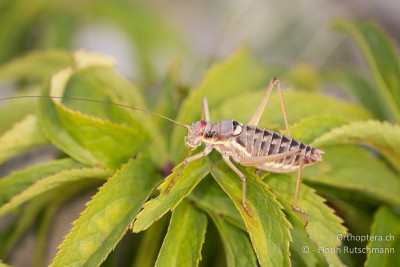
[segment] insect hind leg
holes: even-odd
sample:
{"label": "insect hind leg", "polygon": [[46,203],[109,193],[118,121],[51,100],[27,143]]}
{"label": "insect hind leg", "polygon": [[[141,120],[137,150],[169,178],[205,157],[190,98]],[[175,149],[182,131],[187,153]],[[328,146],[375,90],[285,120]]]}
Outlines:
{"label": "insect hind leg", "polygon": [[309,217],[307,213],[303,210],[297,206],[297,202],[298,198],[299,190],[302,178],[302,171],[304,164],[304,155],[301,153],[300,152],[299,166],[297,179],[296,184],[295,195],[294,200],[292,206],[293,210],[294,210],[302,214],[306,221],[306,225],[307,225],[309,221]]}
{"label": "insect hind leg", "polygon": [[262,115],[264,111],[272,91],[275,85],[277,85],[280,98],[282,112],[283,114],[285,125],[287,133],[288,136],[291,137],[291,135],[287,117],[286,108],[283,97],[283,95],[281,87],[280,82],[276,77],[272,77],[266,90],[264,97],[261,101],[256,111],[253,115],[248,123],[248,125],[250,125],[257,126]]}

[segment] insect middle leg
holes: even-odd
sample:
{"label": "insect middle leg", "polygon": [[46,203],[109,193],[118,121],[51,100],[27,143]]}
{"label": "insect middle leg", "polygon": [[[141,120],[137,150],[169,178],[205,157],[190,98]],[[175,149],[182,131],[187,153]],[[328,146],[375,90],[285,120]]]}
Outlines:
{"label": "insect middle leg", "polygon": [[[273,155],[262,157],[254,157],[244,158],[238,161],[240,165],[247,166],[252,166],[263,163],[276,160],[295,155],[300,151],[297,150],[295,151],[290,151]],[[242,181],[242,205],[246,212],[249,216],[252,216],[252,214],[246,203],[246,177],[230,160],[228,155],[223,155],[223,159],[228,166],[239,176]]]}
{"label": "insect middle leg", "polygon": [[239,176],[242,181],[242,205],[244,209],[249,216],[252,216],[252,214],[250,210],[247,206],[246,201],[246,176],[230,161],[229,156],[230,155],[223,155],[223,157],[222,157],[226,164]]}

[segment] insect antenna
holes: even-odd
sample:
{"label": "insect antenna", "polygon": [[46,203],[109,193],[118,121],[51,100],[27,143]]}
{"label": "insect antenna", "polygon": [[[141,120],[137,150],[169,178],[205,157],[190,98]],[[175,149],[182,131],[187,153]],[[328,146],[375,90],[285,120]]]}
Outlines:
{"label": "insect antenna", "polygon": [[17,99],[30,98],[54,99],[72,100],[77,101],[82,101],[86,102],[99,103],[109,105],[117,106],[134,110],[136,110],[167,120],[177,125],[184,127],[189,130],[189,126],[182,123],[176,121],[160,114],[144,109],[124,104],[117,103],[99,100],[91,99],[86,99],[74,97],[56,96],[45,96],[37,95],[35,96],[29,95],[25,96],[17,96],[2,98],[0,98],[0,103],[1,101]]}

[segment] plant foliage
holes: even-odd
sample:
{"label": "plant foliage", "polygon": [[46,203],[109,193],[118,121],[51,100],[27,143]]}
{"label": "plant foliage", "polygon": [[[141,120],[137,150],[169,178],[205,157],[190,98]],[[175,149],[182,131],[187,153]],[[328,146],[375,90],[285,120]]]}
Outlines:
{"label": "plant foliage", "polygon": [[[320,76],[329,80],[345,83],[359,100],[358,105],[314,92],[299,91],[296,84],[284,91],[288,115],[294,138],[313,145],[325,151],[324,162],[307,168],[303,171],[304,183],[300,189],[298,205],[309,215],[309,222],[292,207],[297,174],[256,174],[254,168],[238,166],[247,176],[247,203],[253,215],[249,217],[241,206],[241,181],[215,151],[207,158],[192,162],[183,168],[179,165],[163,180],[160,171],[172,162],[178,164],[185,154],[184,129],[176,125],[169,134],[165,122],[144,112],[112,105],[66,99],[12,99],[0,107],[1,114],[14,114],[2,121],[0,128],[0,164],[34,148],[49,145],[57,147],[63,157],[11,173],[0,180],[0,215],[14,218],[0,237],[0,258],[6,259],[15,244],[36,221],[40,230],[36,242],[36,266],[43,264],[47,230],[61,205],[83,190],[101,185],[60,245],[51,266],[96,266],[112,262],[113,251],[127,232],[140,233],[135,241],[140,245],[130,247],[130,254],[142,259],[149,253],[147,264],[161,266],[198,266],[203,253],[218,238],[206,236],[213,224],[220,237],[226,264],[230,266],[331,266],[358,265],[365,260],[343,252],[345,247],[392,248],[399,250],[399,214],[394,211],[400,206],[400,155],[398,151],[400,136],[400,87],[399,60],[394,46],[380,28],[368,22],[354,24],[346,21],[337,21],[336,26],[351,35],[358,43],[371,69],[373,80],[352,72],[330,71]],[[136,86],[116,73],[111,60],[102,55],[80,51],[71,54],[62,50],[49,50],[30,54],[11,60],[0,67],[0,79],[25,80],[19,95],[36,94],[39,87],[42,96],[63,96],[111,102],[147,109],[147,100]],[[212,65],[198,86],[182,101],[175,117],[173,112],[178,92],[176,85],[166,91],[170,115],[180,123],[190,124],[200,118],[201,97],[207,96],[212,120],[233,119],[246,123],[264,93],[263,87],[276,72],[274,68],[264,66],[244,48],[224,61]],[[276,130],[284,129],[278,94],[274,91],[259,126]],[[371,241],[367,244],[342,242],[339,237],[350,233],[362,235],[394,235],[394,242]],[[395,266],[399,261],[399,255],[366,253],[366,266],[374,266],[378,262],[386,266]],[[107,1],[92,2],[92,15],[125,11],[108,9]],[[143,71],[149,73],[147,41],[138,45],[143,54]],[[164,84],[171,87],[169,81],[178,79],[172,71]],[[178,180],[167,194],[166,187],[179,174]],[[281,82],[291,75],[280,71]],[[164,216],[172,212],[168,228]],[[140,29],[131,36],[140,35]],[[118,20],[123,25],[129,22]]]}

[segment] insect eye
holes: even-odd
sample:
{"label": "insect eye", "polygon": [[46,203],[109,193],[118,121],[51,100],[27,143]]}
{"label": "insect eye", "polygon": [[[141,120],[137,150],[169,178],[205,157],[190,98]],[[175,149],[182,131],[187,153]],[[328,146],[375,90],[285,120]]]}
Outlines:
{"label": "insect eye", "polygon": [[208,138],[209,139],[215,136],[216,134],[216,132],[214,131],[209,131],[205,134],[205,138]]}
{"label": "insect eye", "polygon": [[232,134],[235,135],[239,135],[242,131],[242,125],[239,123],[235,121],[233,121],[233,130]]}

